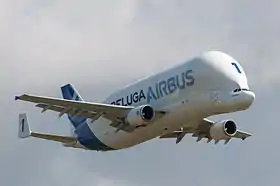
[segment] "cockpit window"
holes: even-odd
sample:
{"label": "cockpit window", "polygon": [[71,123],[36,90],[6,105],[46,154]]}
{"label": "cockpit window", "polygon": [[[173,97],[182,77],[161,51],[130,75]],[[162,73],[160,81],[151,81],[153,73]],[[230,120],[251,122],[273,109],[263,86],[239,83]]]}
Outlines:
{"label": "cockpit window", "polygon": [[241,91],[241,89],[236,89],[232,92],[237,92]]}
{"label": "cockpit window", "polygon": [[251,91],[249,89],[243,88],[238,88],[233,91],[234,92],[247,91]]}

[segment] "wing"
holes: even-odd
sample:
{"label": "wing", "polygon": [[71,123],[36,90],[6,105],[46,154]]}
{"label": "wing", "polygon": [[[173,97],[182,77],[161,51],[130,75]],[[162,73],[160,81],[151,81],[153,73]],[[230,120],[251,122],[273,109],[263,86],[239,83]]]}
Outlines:
{"label": "wing", "polygon": [[[131,106],[125,106],[97,103],[85,102],[55,98],[38,96],[32,95],[23,94],[23,95],[14,97],[17,100],[21,100],[30,102],[37,103],[36,107],[43,108],[42,113],[48,110],[53,110],[51,111],[59,112],[59,117],[67,113],[75,117],[84,117],[92,120],[92,122],[102,116],[103,117],[111,121],[112,121],[111,126],[118,128],[123,121],[122,119],[125,115],[125,114],[135,107]],[[156,117],[161,117],[166,113],[163,111],[156,111]],[[132,131],[128,127],[127,131]]]}
{"label": "wing", "polygon": [[249,133],[243,131],[237,130],[236,134],[235,134],[234,138],[238,138],[244,140],[249,137],[253,135]]}
{"label": "wing", "polygon": [[[193,129],[194,128],[182,128],[181,130],[175,131],[171,133],[163,134],[165,135],[160,136],[160,138],[176,138],[176,143],[179,143],[183,138],[186,134],[191,133],[192,135],[192,137],[197,137],[197,141],[199,141],[203,138],[206,138],[208,143],[212,140],[213,140],[210,135],[210,128],[213,126],[214,122],[207,119],[203,119],[199,124],[197,128]],[[246,138],[251,136],[251,134],[240,130],[237,130],[235,135],[232,138],[236,138],[240,139],[245,140]],[[225,140],[225,144],[227,144],[231,138],[230,138]],[[216,144],[220,141],[216,139],[215,144]]]}

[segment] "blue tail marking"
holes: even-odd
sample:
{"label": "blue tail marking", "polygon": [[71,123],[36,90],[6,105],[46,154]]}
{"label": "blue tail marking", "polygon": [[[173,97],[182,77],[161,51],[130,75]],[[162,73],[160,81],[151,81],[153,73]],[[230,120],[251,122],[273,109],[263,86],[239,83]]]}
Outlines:
{"label": "blue tail marking", "polygon": [[88,124],[82,124],[84,125],[80,125],[76,130],[76,135],[77,133],[79,143],[84,146],[88,148],[88,149],[100,151],[107,151],[116,150],[109,146],[108,146],[101,141],[91,130]]}
{"label": "blue tail marking", "polygon": [[[77,134],[80,144],[92,150],[105,151],[114,150],[114,149],[106,145],[92,132],[87,123],[87,119],[83,117],[80,117],[76,118],[68,114],[68,117],[72,124],[75,128],[75,133]],[[69,84],[68,84],[61,87],[63,98],[69,100],[84,101],[77,91],[75,89],[73,85]]]}
{"label": "blue tail marking", "polygon": [[[84,101],[77,91],[76,90],[73,85],[69,84],[67,84],[61,87],[62,94],[64,99],[71,100],[80,101]],[[73,117],[72,115],[68,114],[68,117],[74,127],[76,128],[80,125],[86,122],[87,119],[83,117]]]}

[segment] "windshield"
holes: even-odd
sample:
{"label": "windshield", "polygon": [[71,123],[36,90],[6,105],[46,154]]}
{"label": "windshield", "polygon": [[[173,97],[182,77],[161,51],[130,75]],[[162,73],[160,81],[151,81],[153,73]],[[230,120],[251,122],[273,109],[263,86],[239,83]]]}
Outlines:
{"label": "windshield", "polygon": [[234,92],[247,91],[251,91],[249,89],[243,88],[238,88],[233,91]]}

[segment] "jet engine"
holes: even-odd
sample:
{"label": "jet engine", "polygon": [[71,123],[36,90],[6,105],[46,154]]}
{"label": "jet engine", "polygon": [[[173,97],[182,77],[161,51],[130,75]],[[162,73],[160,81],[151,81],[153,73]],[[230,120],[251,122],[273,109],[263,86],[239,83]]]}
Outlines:
{"label": "jet engine", "polygon": [[153,120],[155,116],[155,112],[153,108],[151,106],[147,105],[143,105],[132,109],[132,110],[129,111],[125,119],[128,124],[132,126],[141,126],[145,125],[149,122]]}
{"label": "jet engine", "polygon": [[216,122],[210,129],[210,135],[212,139],[217,140],[224,140],[229,139],[235,135],[237,130],[237,127],[234,121],[228,120],[222,120],[224,121]]}

